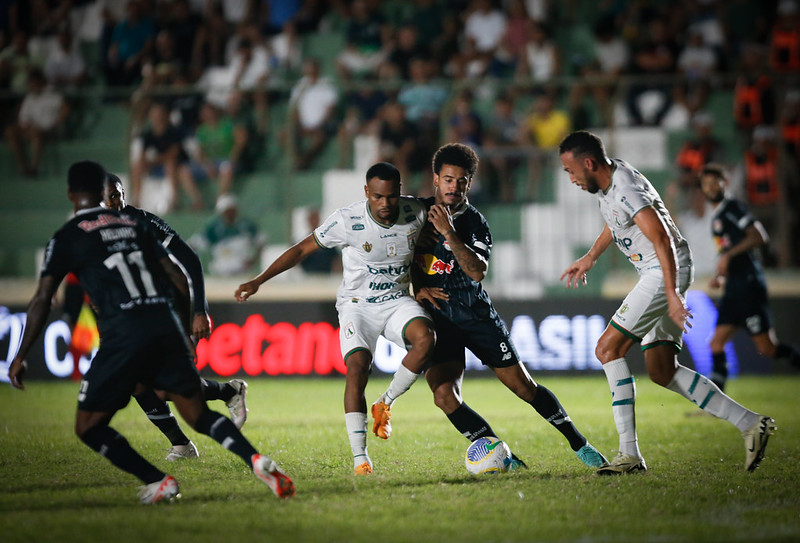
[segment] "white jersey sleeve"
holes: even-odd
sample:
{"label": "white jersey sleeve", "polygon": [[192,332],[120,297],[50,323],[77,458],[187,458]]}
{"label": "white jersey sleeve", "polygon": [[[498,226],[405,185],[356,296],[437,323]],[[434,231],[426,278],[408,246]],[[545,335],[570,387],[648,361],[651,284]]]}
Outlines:
{"label": "white jersey sleeve", "polygon": [[614,166],[611,185],[606,193],[598,192],[601,213],[613,236],[613,241],[639,272],[661,268],[653,245],[635,222],[634,218],[643,208],[650,207],[660,216],[672,239],[676,249],[678,266],[690,265],[691,257],[688,245],[675,224],[658,193],[647,178],[623,160],[611,159]]}
{"label": "white jersey sleeve", "polygon": [[312,233],[317,244],[323,248],[343,248],[347,243],[347,234],[343,212],[343,209],[339,209],[334,212],[318,227]]}

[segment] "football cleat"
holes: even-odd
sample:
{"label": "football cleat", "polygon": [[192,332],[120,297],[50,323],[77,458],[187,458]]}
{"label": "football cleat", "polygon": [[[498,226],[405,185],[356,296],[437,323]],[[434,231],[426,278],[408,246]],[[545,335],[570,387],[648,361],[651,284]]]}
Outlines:
{"label": "football cleat", "polygon": [[758,468],[765,455],[765,451],[770,434],[772,436],[777,428],[774,420],[768,416],[760,416],[756,423],[742,433],[745,444],[746,454],[745,469],[748,471],[753,471]]}
{"label": "football cleat", "polygon": [[372,474],[373,470],[371,462],[368,460],[362,463],[354,468],[354,472],[356,476]]}
{"label": "football cleat", "polygon": [[190,441],[184,445],[173,445],[168,451],[166,458],[169,461],[175,461],[181,459],[193,459],[199,457],[199,453],[194,443]]}
{"label": "football cleat", "polygon": [[233,379],[228,383],[236,392],[232,398],[226,402],[230,415],[231,420],[237,429],[241,429],[246,421],[248,412],[246,401],[247,384],[244,380],[238,379]]}
{"label": "football cleat", "polygon": [[601,468],[609,464],[604,456],[593,446],[588,441],[585,445],[575,452],[579,459],[587,466],[591,468]]}
{"label": "football cleat", "polygon": [[523,469],[527,469],[528,467],[526,463],[518,457],[512,452],[508,467],[508,471],[513,471]]}
{"label": "football cleat", "polygon": [[291,479],[278,467],[277,463],[266,455],[256,454],[251,457],[253,466],[253,470],[257,477],[261,480],[280,498],[288,498],[294,496],[295,492],[295,486]]}
{"label": "football cleat", "polygon": [[378,401],[372,405],[371,410],[374,420],[373,429],[373,433],[378,437],[385,440],[389,438],[391,434],[391,424],[390,422],[391,414],[389,406],[382,401]]}
{"label": "football cleat", "polygon": [[142,486],[139,491],[138,496],[142,504],[155,504],[162,501],[171,501],[181,497],[177,481],[171,475],[165,475],[161,480]]}
{"label": "football cleat", "polygon": [[647,469],[644,459],[633,455],[624,454],[620,452],[616,456],[611,462],[599,468],[596,473],[599,475],[616,475],[638,471],[646,471]]}

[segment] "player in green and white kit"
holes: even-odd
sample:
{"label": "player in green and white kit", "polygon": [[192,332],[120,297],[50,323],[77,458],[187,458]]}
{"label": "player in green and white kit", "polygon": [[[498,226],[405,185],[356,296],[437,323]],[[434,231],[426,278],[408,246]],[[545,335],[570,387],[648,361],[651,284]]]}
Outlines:
{"label": "player in green and white kit", "polygon": [[286,251],[257,277],[241,285],[235,293],[237,300],[244,301],[256,292],[262,283],[296,265],[313,252],[323,248],[338,248],[342,249],[343,279],[338,291],[336,307],[339,315],[341,352],[347,367],[344,403],[346,424],[357,476],[372,473],[372,462],[367,453],[366,439],[367,421],[365,390],[379,334],[409,350],[388,389],[389,404],[375,404],[372,410],[377,419],[373,431],[385,440],[390,433],[388,408],[392,401],[408,390],[423,371],[434,347],[435,337],[430,317],[410,294],[410,271],[415,245],[426,219],[425,205],[412,197],[400,196],[400,174],[392,164],[378,162],[367,171],[365,191],[367,199],[337,210],[306,238]]}
{"label": "player in green and white kit", "polygon": [[652,381],[682,395],[707,412],[732,423],[741,431],[745,441],[746,454],[745,469],[753,471],[763,458],[768,438],[776,428],[773,420],[745,408],[726,395],[709,379],[678,363],[677,355],[682,345],[682,336],[692,316],[684,305],[684,295],[693,280],[692,259],[688,244],[676,227],[658,194],[648,180],[628,163],[607,157],[602,141],[596,135],[580,130],[566,137],[558,147],[562,163],[572,182],[584,190],[598,196],[600,211],[607,224],[587,254],[570,265],[562,276],[567,278],[567,287],[586,283],[586,275],[603,252],[614,242],[639,272],[639,281],[625,299],[598,341],[595,353],[602,364],[612,392],[612,410],[620,439],[619,452],[609,465],[598,469],[599,474],[615,474],[647,470],[639,448],[635,423],[635,383],[624,357],[634,343],[640,342],[644,351],[647,370]]}

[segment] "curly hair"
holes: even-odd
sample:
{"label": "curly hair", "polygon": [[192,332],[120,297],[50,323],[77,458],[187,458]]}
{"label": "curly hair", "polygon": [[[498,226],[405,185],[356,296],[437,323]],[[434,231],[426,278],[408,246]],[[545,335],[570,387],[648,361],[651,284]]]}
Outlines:
{"label": "curly hair", "polygon": [[479,159],[476,152],[471,148],[466,145],[459,143],[450,143],[439,148],[434,155],[432,162],[433,172],[438,176],[444,164],[463,168],[466,172],[468,178],[472,179],[478,170]]}

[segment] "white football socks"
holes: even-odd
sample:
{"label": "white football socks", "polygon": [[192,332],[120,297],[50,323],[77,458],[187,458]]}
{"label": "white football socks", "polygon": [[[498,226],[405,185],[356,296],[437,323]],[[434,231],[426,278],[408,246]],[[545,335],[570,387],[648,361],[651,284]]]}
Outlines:
{"label": "white football socks", "polygon": [[391,407],[394,401],[401,395],[410,389],[410,388],[419,377],[421,375],[412,372],[407,368],[401,364],[395,373],[389,386],[385,393],[381,396],[380,401],[382,401]]}
{"label": "white football socks", "polygon": [[367,414],[359,412],[345,413],[345,419],[348,436],[354,460],[354,468],[358,467],[366,461],[372,463],[367,453],[366,437],[367,431]]}
{"label": "white football socks", "polygon": [[701,409],[717,417],[732,423],[741,431],[748,430],[758,419],[758,415],[742,406],[726,395],[709,379],[693,370],[679,365],[673,378],[666,388],[683,396],[695,404]]}
{"label": "white football socks", "polygon": [[642,456],[638,446],[638,441],[635,422],[635,402],[636,392],[634,379],[624,358],[620,358],[601,365],[608,380],[612,396],[612,410],[615,423],[619,436],[619,452],[641,458]]}

